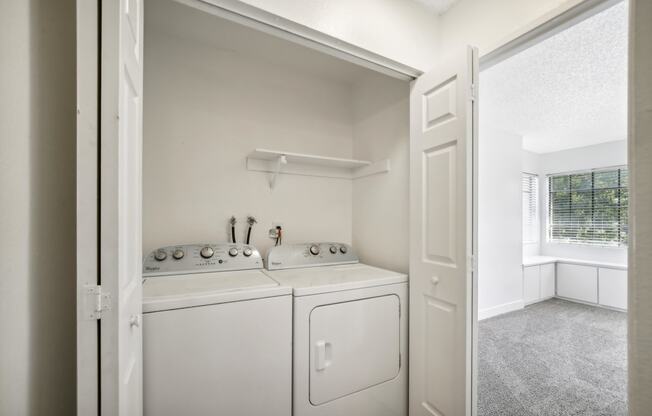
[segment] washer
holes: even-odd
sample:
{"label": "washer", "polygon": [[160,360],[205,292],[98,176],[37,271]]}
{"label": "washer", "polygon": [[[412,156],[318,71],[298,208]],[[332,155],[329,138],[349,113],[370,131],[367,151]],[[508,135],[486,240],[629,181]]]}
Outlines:
{"label": "washer", "polygon": [[194,244],[159,248],[144,259],[143,301],[144,413],[151,416],[180,415],[291,415],[292,305],[291,288],[281,285],[263,273],[261,256],[253,246],[233,244]]}
{"label": "washer", "polygon": [[292,287],[294,300],[293,319],[294,324],[293,353],[293,416],[327,416],[338,415],[377,416],[407,416],[408,381],[407,376],[407,275],[359,263],[357,256],[349,245],[336,243],[310,243],[278,246],[270,250],[266,258],[267,274],[282,285]]}

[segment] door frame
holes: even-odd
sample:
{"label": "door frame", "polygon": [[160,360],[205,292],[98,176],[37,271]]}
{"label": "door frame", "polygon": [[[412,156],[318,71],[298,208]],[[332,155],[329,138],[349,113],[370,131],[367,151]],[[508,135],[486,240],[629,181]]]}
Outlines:
{"label": "door frame", "polygon": [[514,32],[500,43],[484,52],[480,50],[480,72],[524,50],[529,48],[582,21],[625,0],[576,0],[553,10]]}
{"label": "door frame", "polygon": [[307,26],[295,22],[239,0],[173,0],[179,3],[242,25],[301,45],[404,81],[411,81],[422,75],[422,71],[342,40]]}
{"label": "door frame", "polygon": [[[621,2],[627,2],[631,0],[579,0],[555,9],[516,31],[504,41],[484,53],[480,50],[480,72],[489,68],[553,36],[558,33],[583,21]],[[475,312],[472,331],[473,335],[473,349],[472,358],[475,362],[471,364],[473,371],[472,382],[472,416],[477,416],[477,391],[478,337],[479,319]],[[472,290],[474,312],[478,311],[478,284],[479,274],[476,262]],[[478,180],[472,184],[474,218],[478,218]],[[473,224],[473,257],[477,260],[479,254],[477,245],[478,237],[478,224],[476,220]],[[478,157],[478,143],[473,143],[474,158]],[[630,193],[634,193],[634,183],[630,177]],[[628,278],[630,282],[628,290],[628,298],[631,287],[631,278],[628,271]],[[632,151],[629,149],[628,164],[631,163]],[[628,147],[632,146],[631,138],[628,139]],[[628,310],[628,321],[632,319]],[[480,84],[480,98],[482,88]],[[631,259],[632,253],[628,253]]]}
{"label": "door frame", "polygon": [[76,368],[77,415],[99,415],[100,385],[100,322],[97,318],[98,313],[95,294],[100,282],[99,222],[100,218],[99,183],[100,156],[100,122],[99,87],[100,55],[99,2],[87,1],[76,1],[76,41],[77,45],[76,80],[77,141],[76,154],[77,173],[76,178],[76,283],[77,289]]}

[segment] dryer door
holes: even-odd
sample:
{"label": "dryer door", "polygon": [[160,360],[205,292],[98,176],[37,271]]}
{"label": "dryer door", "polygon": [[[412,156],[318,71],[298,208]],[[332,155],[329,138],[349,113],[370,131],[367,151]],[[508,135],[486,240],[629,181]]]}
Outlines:
{"label": "dryer door", "polygon": [[312,309],[310,317],[310,402],[314,405],[319,405],[382,383],[392,379],[398,375],[400,367],[400,300],[395,294],[322,306]]}

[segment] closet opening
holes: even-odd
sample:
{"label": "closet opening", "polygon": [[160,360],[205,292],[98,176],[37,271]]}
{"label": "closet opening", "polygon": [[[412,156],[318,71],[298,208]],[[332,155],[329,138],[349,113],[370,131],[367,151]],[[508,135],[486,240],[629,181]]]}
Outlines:
{"label": "closet opening", "polygon": [[[142,251],[145,257],[143,291],[143,395],[145,416],[190,410],[196,413],[305,415],[349,413],[407,415],[408,396],[407,345],[407,310],[409,149],[409,82],[400,79],[205,11],[204,3],[161,0],[145,2],[143,125]],[[310,374],[311,384],[299,379]]]}

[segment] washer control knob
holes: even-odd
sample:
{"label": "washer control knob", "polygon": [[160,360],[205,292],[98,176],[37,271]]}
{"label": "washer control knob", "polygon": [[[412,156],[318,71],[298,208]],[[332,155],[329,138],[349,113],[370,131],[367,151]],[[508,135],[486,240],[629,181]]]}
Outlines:
{"label": "washer control knob", "polygon": [[339,249],[342,254],[346,254],[348,250],[346,246],[340,246],[340,249]]}
{"label": "washer control knob", "polygon": [[205,258],[206,259],[211,258],[214,254],[214,249],[208,246],[206,246],[202,248],[200,252],[201,257]]}
{"label": "washer control knob", "polygon": [[183,258],[185,254],[183,250],[181,249],[176,249],[173,253],[173,258],[177,260],[179,260]]}
{"label": "washer control knob", "polygon": [[314,245],[311,245],[309,250],[312,255],[318,255],[320,252],[320,248],[318,245],[312,244]]}
{"label": "washer control knob", "polygon": [[247,257],[251,256],[253,252],[251,248],[247,247],[246,246],[243,250],[243,254],[246,258]]}
{"label": "washer control knob", "polygon": [[337,252],[337,247],[335,246],[330,246],[329,250],[331,254],[336,254]]}
{"label": "washer control knob", "polygon": [[234,247],[233,246],[230,250],[229,248],[228,254],[232,257],[234,257],[238,255],[238,249]]}
{"label": "washer control knob", "polygon": [[155,256],[154,256],[157,261],[162,261],[166,259],[167,257],[167,253],[163,250],[158,250],[155,254]]}

